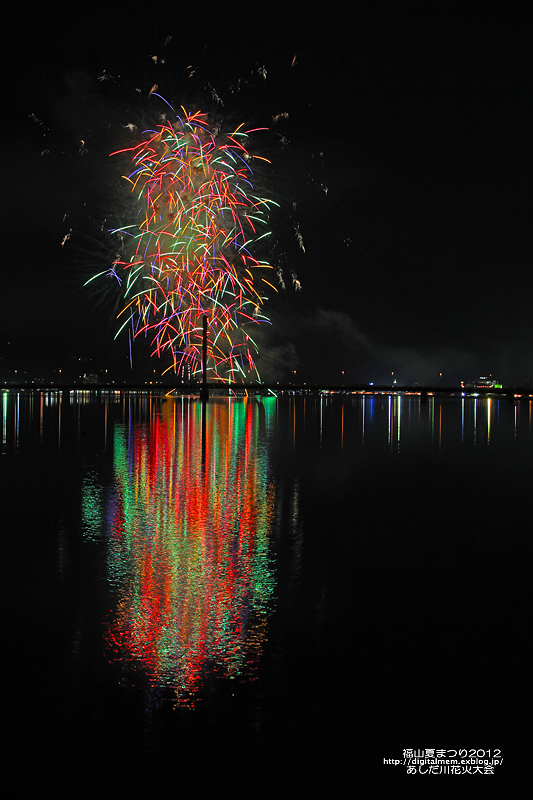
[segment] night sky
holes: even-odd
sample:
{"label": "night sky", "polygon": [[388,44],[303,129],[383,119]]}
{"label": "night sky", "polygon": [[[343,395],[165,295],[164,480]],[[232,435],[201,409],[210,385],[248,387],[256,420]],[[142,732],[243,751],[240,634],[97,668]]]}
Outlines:
{"label": "night sky", "polygon": [[[397,382],[450,383],[490,374],[507,383],[521,384],[533,380],[531,217],[531,5],[527,2],[384,2],[364,0],[346,13],[344,4],[283,4],[281,13],[271,4],[245,6],[168,4],[146,8],[129,4],[56,4],[33,11],[15,9],[4,50],[2,318],[0,324],[0,381],[20,376],[51,378],[59,368],[66,379],[81,370],[138,380],[169,365],[148,357],[141,342],[134,350],[131,371],[127,335],[115,339],[116,298],[95,284],[83,289],[84,281],[107,268],[114,253],[100,231],[121,212],[116,171],[107,155],[127,141],[126,124],[149,118],[155,107],[151,86],[175,105],[190,103],[224,117],[271,127],[261,144],[272,165],[264,176],[265,193],[281,205],[271,219],[274,243],[268,257],[284,274],[286,286],[266,307],[273,324],[262,336],[259,369],[265,380],[283,380],[292,375],[306,382],[390,382],[392,373]],[[301,284],[301,292],[293,288],[293,272]]]}

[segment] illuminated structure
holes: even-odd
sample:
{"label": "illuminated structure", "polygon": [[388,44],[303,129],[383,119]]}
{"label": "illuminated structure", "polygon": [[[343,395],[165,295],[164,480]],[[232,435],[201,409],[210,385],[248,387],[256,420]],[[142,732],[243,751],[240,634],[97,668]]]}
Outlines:
{"label": "illuminated structure", "polygon": [[502,384],[495,379],[490,375],[488,376],[482,376],[474,380],[473,382],[465,384],[462,381],[460,385],[464,388],[502,388]]}

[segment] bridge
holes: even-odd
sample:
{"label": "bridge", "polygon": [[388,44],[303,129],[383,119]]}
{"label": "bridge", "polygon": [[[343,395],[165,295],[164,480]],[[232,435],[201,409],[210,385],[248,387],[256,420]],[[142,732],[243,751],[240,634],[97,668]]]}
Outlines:
{"label": "bridge", "polygon": [[476,386],[409,385],[401,386],[386,384],[321,384],[299,383],[249,383],[228,385],[220,383],[180,383],[149,381],[151,382],[85,382],[53,383],[31,381],[31,383],[6,383],[0,388],[6,391],[41,391],[128,392],[143,392],[169,396],[191,395],[206,398],[210,396],[268,396],[285,394],[305,396],[327,394],[418,395],[423,402],[430,396],[489,396],[504,397],[509,400],[533,398],[533,388],[529,386],[510,386],[504,387]]}

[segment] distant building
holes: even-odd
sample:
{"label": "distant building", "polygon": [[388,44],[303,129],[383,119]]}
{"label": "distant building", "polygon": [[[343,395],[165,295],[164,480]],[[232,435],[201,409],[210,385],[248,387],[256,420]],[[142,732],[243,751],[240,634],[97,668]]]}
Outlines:
{"label": "distant building", "polygon": [[85,384],[97,384],[98,382],[98,374],[94,373],[84,373],[82,377],[82,382]]}
{"label": "distant building", "polygon": [[502,388],[502,384],[496,379],[495,379],[491,375],[487,376],[481,376],[473,381],[466,384],[463,382],[460,383],[463,388]]}

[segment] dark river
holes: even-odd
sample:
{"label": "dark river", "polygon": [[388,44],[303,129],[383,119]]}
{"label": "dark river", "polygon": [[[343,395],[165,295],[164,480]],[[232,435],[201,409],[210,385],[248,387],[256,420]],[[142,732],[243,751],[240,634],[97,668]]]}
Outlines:
{"label": "dark river", "polygon": [[[198,400],[121,392],[3,392],[1,461],[4,640],[4,750],[18,786],[13,797],[53,789],[54,796],[171,797],[311,797],[380,796],[380,788],[427,781],[426,798],[438,782],[496,784],[511,768],[512,733],[519,724],[530,678],[528,660],[531,553],[531,491],[533,460],[533,404],[527,400],[483,398],[345,395],[211,400],[203,412]],[[406,767],[386,765],[383,759],[400,759],[405,748],[500,750],[507,760],[490,775],[406,775]]]}

